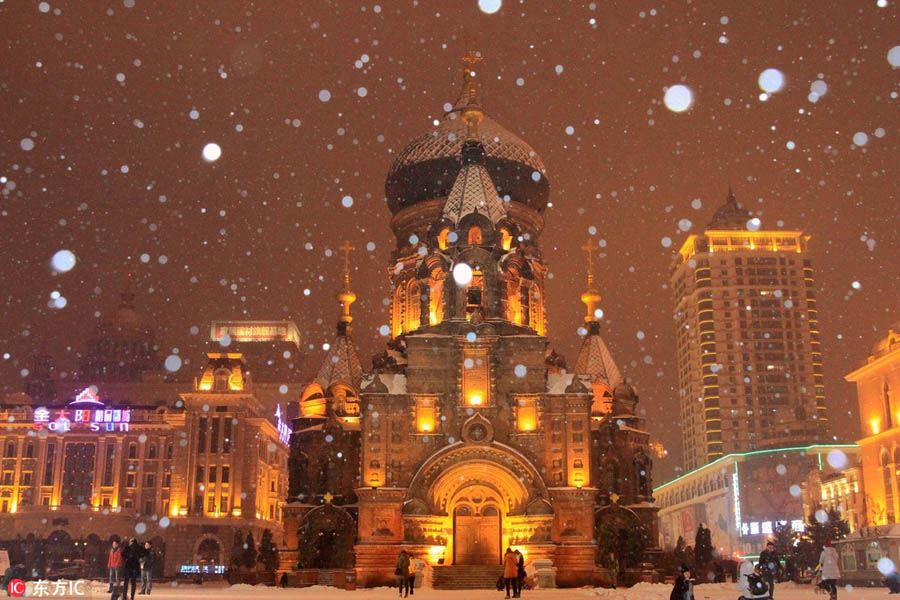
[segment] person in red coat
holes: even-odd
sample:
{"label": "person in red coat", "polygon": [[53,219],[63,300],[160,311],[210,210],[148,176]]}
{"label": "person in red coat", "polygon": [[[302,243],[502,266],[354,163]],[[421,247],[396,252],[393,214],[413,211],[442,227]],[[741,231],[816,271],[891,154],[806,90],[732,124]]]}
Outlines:
{"label": "person in red coat", "polygon": [[107,566],[109,570],[109,588],[108,592],[112,593],[114,586],[118,587],[120,580],[121,570],[123,566],[123,561],[120,547],[118,541],[113,540],[109,554]]}

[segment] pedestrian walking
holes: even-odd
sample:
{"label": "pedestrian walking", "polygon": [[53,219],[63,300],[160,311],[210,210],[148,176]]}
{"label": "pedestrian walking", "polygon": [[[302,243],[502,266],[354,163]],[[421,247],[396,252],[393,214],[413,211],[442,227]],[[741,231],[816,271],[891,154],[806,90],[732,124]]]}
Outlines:
{"label": "pedestrian walking", "polygon": [[759,560],[762,576],[768,587],[768,593],[770,598],[774,598],[775,581],[778,569],[780,565],[780,559],[775,550],[775,543],[771,540],[766,543],[766,549],[760,555]]}
{"label": "pedestrian walking", "polygon": [[525,581],[527,574],[525,567],[524,556],[520,550],[516,549],[515,552],[517,559],[517,583],[518,589],[516,597],[521,597],[521,594],[525,586]]}
{"label": "pedestrian walking", "polygon": [[108,593],[112,593],[114,589],[120,582],[121,572],[123,566],[122,551],[117,540],[113,540],[108,557],[108,562],[107,566],[109,570],[109,586]]}
{"label": "pedestrian walking", "polygon": [[131,585],[130,600],[134,600],[137,586],[137,582],[141,576],[141,568],[140,563],[141,549],[136,539],[131,537],[130,543],[122,550],[122,557],[124,573],[124,584],[122,592],[122,599],[125,600],[128,596],[129,582]]}
{"label": "pedestrian walking", "polygon": [[405,549],[399,553],[395,566],[395,574],[400,597],[406,597],[408,594],[408,584],[410,561],[409,556]]}
{"label": "pedestrian walking", "polygon": [[670,600],[694,600],[693,588],[694,582],[692,578],[690,568],[684,564],[680,568],[680,573],[674,584],[673,590],[670,594]]}
{"label": "pedestrian walking", "polygon": [[506,595],[505,598],[510,598],[510,591],[512,588],[513,597],[518,597],[519,595],[517,588],[518,578],[517,558],[512,549],[508,547],[504,555],[503,566],[504,564],[504,578]]}
{"label": "pedestrian walking", "polygon": [[406,588],[409,595],[414,595],[415,581],[420,565],[424,568],[424,563],[409,553],[410,563],[409,575],[408,575]]}
{"label": "pedestrian walking", "polygon": [[821,577],[823,581],[818,585],[830,593],[830,600],[837,600],[837,581],[840,577],[839,560],[837,551],[832,546],[832,541],[829,539],[825,541],[822,553],[820,555],[819,563],[817,570],[821,567]]}
{"label": "pedestrian walking", "polygon": [[146,541],[141,555],[139,560],[140,564],[141,588],[140,595],[150,595],[152,588],[152,574],[157,562],[157,555],[150,541]]}

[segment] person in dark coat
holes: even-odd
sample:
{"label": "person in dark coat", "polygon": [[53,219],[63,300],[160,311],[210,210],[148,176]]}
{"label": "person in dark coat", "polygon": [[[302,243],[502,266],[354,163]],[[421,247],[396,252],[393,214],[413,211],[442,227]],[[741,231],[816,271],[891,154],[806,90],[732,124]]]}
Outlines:
{"label": "person in dark coat", "polygon": [[691,577],[690,568],[686,565],[680,566],[680,572],[679,576],[676,580],[672,591],[670,595],[670,600],[694,600],[693,587],[694,581]]}
{"label": "person in dark coat", "polygon": [[395,575],[397,580],[397,584],[400,596],[408,595],[408,590],[407,586],[410,568],[410,561],[409,556],[405,549],[400,551],[400,553],[395,564]]}
{"label": "person in dark coat", "polygon": [[152,588],[152,575],[157,562],[157,555],[150,541],[146,541],[141,555],[139,559],[140,565],[141,587],[140,595],[150,595]]}
{"label": "person in dark coat", "polygon": [[524,555],[517,548],[514,552],[517,557],[517,574],[518,592],[515,597],[520,597],[522,592],[527,574],[524,561]]}
{"label": "person in dark coat", "polygon": [[125,600],[128,595],[128,587],[130,581],[131,585],[130,600],[134,600],[137,586],[137,582],[141,576],[141,567],[140,560],[142,551],[135,538],[131,538],[130,543],[122,550],[122,556],[124,567],[124,584],[122,592],[122,599]]}
{"label": "person in dark coat", "polygon": [[767,584],[770,598],[774,598],[775,581],[777,572],[780,565],[780,559],[775,550],[775,543],[771,540],[766,543],[766,549],[759,555],[759,561],[762,577]]}

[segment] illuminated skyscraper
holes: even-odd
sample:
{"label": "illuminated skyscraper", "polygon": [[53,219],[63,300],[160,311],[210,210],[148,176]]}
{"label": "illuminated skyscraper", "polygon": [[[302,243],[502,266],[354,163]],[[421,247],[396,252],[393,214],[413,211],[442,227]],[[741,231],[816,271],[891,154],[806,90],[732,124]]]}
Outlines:
{"label": "illuminated skyscraper", "polygon": [[811,264],[808,255],[809,236],[800,231],[760,230],[759,220],[740,207],[729,190],[729,196],[702,234],[689,236],[673,261],[671,284],[674,291],[681,416],[685,469],[692,470],[724,454],[784,446],[812,444],[828,438],[818,320]]}

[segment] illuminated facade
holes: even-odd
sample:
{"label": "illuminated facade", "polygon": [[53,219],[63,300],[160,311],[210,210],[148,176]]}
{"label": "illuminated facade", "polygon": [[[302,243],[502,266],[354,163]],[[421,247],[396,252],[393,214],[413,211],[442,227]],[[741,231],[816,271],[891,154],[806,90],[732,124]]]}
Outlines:
{"label": "illuminated facade", "polygon": [[808,254],[808,236],[798,231],[762,231],[749,212],[739,207],[730,191],[727,201],[716,213],[704,234],[689,236],[674,259],[671,282],[675,297],[675,319],[685,468],[691,470],[726,454],[768,448],[816,443],[827,439],[827,425],[817,308],[811,263]]}
{"label": "illuminated facade", "polygon": [[[227,566],[236,534],[251,534],[258,543],[264,529],[271,529],[277,543],[282,537],[281,513],[286,495],[289,428],[285,417],[286,404],[272,403],[259,394],[241,352],[210,352],[194,384],[173,381],[134,348],[156,351],[142,322],[127,294],[117,312],[103,321],[94,333],[78,381],[59,385],[54,397],[36,400],[23,393],[5,398],[0,411],[0,542],[31,535],[59,540],[60,553],[74,545],[74,556],[84,555],[86,549],[102,557],[111,535],[151,540],[164,557],[161,572],[172,576],[184,565]],[[111,359],[113,351],[128,348],[119,361]],[[102,379],[93,384],[88,375],[100,375]],[[263,391],[275,384],[263,383]]]}
{"label": "illuminated facade", "polygon": [[[538,243],[549,194],[547,177],[539,156],[528,145],[487,116],[480,106],[472,68],[477,57],[469,54],[462,97],[434,130],[416,139],[400,152],[387,178],[386,191],[397,243],[389,273],[392,283],[390,342],[367,374],[358,365],[349,336],[349,283],[338,297],[344,307],[337,336],[315,382],[304,392],[292,450],[292,481],[304,481],[289,509],[300,514],[300,567],[321,566],[321,553],[304,558],[305,540],[338,539],[329,547],[329,555],[346,550],[341,528],[352,520],[356,572],[361,585],[378,585],[394,581],[394,560],[403,547],[439,570],[498,564],[507,545],[522,549],[528,561],[552,558],[560,585],[592,584],[598,573],[597,532],[602,525],[625,536],[641,528],[655,541],[656,525],[652,494],[649,437],[634,410],[638,395],[622,378],[603,342],[594,309],[599,297],[590,272],[584,342],[574,373],[566,371],[563,359],[548,348],[544,289],[548,270]],[[328,471],[328,463],[336,458],[358,466],[351,481]]]}
{"label": "illuminated facade", "polygon": [[[837,507],[846,517],[857,525],[862,496],[857,487],[840,484],[841,477],[846,484],[859,460],[859,448],[852,443],[776,449],[730,454],[698,468],[654,489],[659,512],[660,547],[670,550],[675,548],[679,537],[693,547],[697,526],[701,524],[710,529],[712,544],[722,556],[757,556],[778,524],[787,524],[797,531],[802,531],[810,509]],[[814,497],[824,498],[820,504]]]}
{"label": "illuminated facade", "polygon": [[875,345],[865,363],[844,378],[856,384],[863,437],[857,442],[862,450],[862,474],[866,496],[868,526],[873,526],[900,523],[900,323],[893,326]]}

